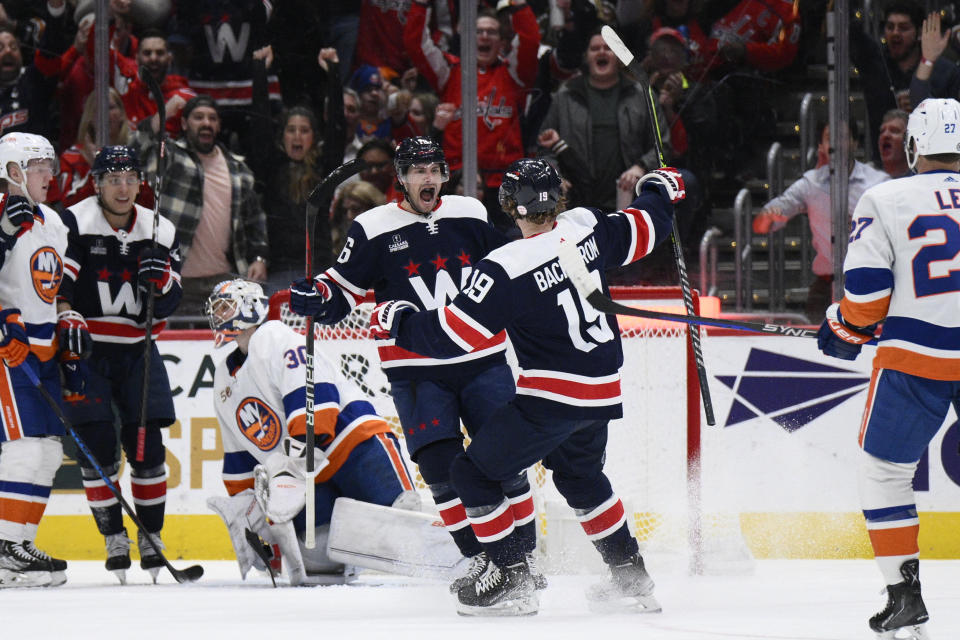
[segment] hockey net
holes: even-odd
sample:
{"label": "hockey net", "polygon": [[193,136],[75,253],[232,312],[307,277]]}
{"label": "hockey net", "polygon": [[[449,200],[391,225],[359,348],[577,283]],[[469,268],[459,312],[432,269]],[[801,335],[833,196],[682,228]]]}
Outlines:
{"label": "hockey net", "polygon": [[[736,506],[730,504],[723,479],[737,462],[726,450],[721,427],[701,428],[700,392],[686,325],[620,316],[619,320],[624,349],[624,365],[621,372],[624,418],[610,422],[605,471],[625,506],[629,523],[645,554],[684,562],[693,573],[742,573],[751,571],[754,563],[742,536]],[[317,349],[360,387],[400,439],[404,438],[368,326],[373,303],[371,298],[336,325],[315,325]],[[537,508],[539,548],[543,569],[552,572],[592,572],[602,568],[598,555],[591,546],[573,513],[552,484],[549,471],[539,463],[528,471]],[[614,287],[611,295],[623,304],[683,314],[681,290],[677,287]],[[275,293],[270,299],[270,316],[304,333],[305,318],[290,311],[288,290]],[[432,504],[428,489],[410,459],[406,459],[427,504]]]}

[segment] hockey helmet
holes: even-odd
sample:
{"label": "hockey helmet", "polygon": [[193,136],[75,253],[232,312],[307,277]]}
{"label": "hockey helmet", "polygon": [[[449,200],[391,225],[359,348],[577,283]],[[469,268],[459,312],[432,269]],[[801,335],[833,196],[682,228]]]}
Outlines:
{"label": "hockey helmet", "polygon": [[31,160],[49,160],[55,175],[59,168],[53,147],[47,139],[40,135],[18,132],[5,134],[0,140],[0,178],[11,180],[7,170],[7,165],[12,162],[16,164],[25,172]]}
{"label": "hockey helmet", "polygon": [[222,282],[216,285],[205,303],[204,312],[207,316],[214,335],[215,346],[218,347],[231,341],[243,330],[260,325],[268,319],[269,301],[260,284],[242,279],[235,279]]}
{"label": "hockey helmet", "polygon": [[439,165],[442,173],[441,181],[446,182],[449,178],[449,170],[444,153],[439,144],[427,137],[418,136],[403,139],[397,147],[394,159],[394,164],[397,176],[401,180],[405,178],[407,170],[412,166],[435,163]]}
{"label": "hockey helmet", "polygon": [[539,159],[521,159],[512,163],[505,173],[499,192],[499,200],[501,207],[505,210],[511,205],[515,207],[518,217],[524,217],[534,213],[549,212],[555,209],[561,197],[561,178],[555,169],[546,161]]}
{"label": "hockey helmet", "polygon": [[908,165],[911,169],[915,169],[918,157],[939,154],[960,154],[960,102],[953,99],[934,99],[930,98],[922,101],[910,114],[904,143]]}
{"label": "hockey helmet", "polygon": [[142,171],[137,151],[132,147],[120,145],[102,147],[95,157],[91,171],[92,175],[98,179],[108,173],[128,171],[135,171],[142,180]]}

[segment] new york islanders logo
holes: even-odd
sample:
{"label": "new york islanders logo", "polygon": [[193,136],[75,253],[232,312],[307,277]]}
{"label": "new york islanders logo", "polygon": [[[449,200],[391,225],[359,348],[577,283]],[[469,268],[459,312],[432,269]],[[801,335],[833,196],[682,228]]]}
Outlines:
{"label": "new york islanders logo", "polygon": [[259,448],[264,451],[269,451],[277,445],[281,437],[281,423],[276,413],[260,399],[252,397],[248,397],[241,402],[236,411],[237,424],[242,434]]}
{"label": "new york islanders logo", "polygon": [[30,265],[32,282],[36,293],[45,303],[54,304],[63,276],[63,263],[58,253],[51,247],[41,247],[31,256]]}

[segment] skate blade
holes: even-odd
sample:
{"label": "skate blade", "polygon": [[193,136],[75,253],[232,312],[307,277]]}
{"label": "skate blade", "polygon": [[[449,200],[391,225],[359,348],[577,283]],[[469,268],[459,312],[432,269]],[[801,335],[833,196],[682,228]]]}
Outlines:
{"label": "skate blade", "polygon": [[930,636],[927,632],[924,623],[917,625],[910,625],[893,630],[878,633],[876,637],[880,640],[930,640]]}
{"label": "skate blade", "polygon": [[153,584],[157,584],[158,576],[161,570],[161,567],[151,567],[153,568],[144,569],[148,572],[152,579]]}
{"label": "skate blade", "polygon": [[650,613],[661,613],[662,609],[661,605],[653,595],[647,595],[645,596],[638,596],[624,597],[608,600],[588,600],[588,607],[593,613],[604,614],[635,613],[645,614]]}
{"label": "skate blade", "polygon": [[109,571],[116,576],[122,586],[127,584],[126,569],[117,569]]}
{"label": "skate blade", "polygon": [[539,608],[539,602],[537,594],[529,596],[503,601],[487,607],[466,605],[458,603],[457,613],[462,616],[469,617],[516,617],[537,615]]}
{"label": "skate blade", "polygon": [[48,584],[43,586],[55,587],[60,586],[66,583],[67,579],[64,571],[56,571],[50,573],[51,580]]}
{"label": "skate blade", "polygon": [[44,572],[18,572],[7,570],[0,570],[0,589],[13,588],[32,588],[49,586],[51,582],[51,574]]}

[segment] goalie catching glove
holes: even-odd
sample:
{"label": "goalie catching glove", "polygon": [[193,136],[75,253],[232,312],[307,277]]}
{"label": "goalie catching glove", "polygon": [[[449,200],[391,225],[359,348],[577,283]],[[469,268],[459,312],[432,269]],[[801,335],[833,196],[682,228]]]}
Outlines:
{"label": "goalie catching glove", "polygon": [[[306,444],[287,436],[281,443],[281,449],[268,456],[264,463],[255,467],[254,472],[256,500],[268,518],[275,523],[283,523],[292,520],[305,506],[305,494],[307,477],[306,464]],[[328,463],[322,450],[314,448],[314,476],[320,472]]]}
{"label": "goalie catching glove", "polygon": [[417,307],[413,303],[403,300],[393,300],[380,303],[372,310],[370,321],[370,326],[373,337],[377,339],[387,339],[396,337],[400,323],[406,315],[417,311]]}
{"label": "goalie catching glove", "polygon": [[641,177],[638,181],[635,189],[637,196],[641,195],[645,184],[655,185],[661,189],[657,189],[666,196],[673,205],[684,199],[686,195],[684,182],[681,174],[677,169],[670,167],[663,167],[648,172]]}
{"label": "goalie catching glove", "polygon": [[826,317],[817,334],[818,348],[826,355],[846,360],[855,360],[862,349],[862,345],[875,338],[877,322],[865,327],[858,327],[847,322],[841,314],[838,303],[833,303],[826,310]]}

